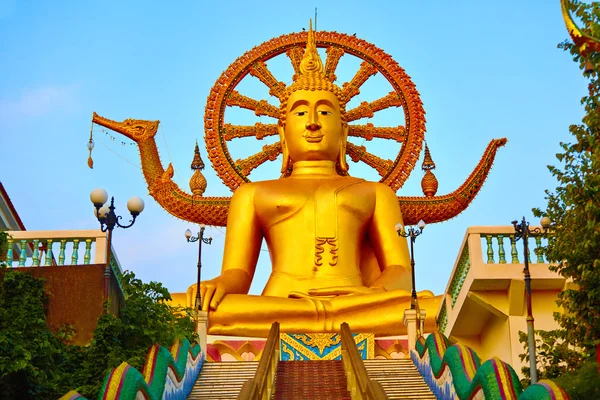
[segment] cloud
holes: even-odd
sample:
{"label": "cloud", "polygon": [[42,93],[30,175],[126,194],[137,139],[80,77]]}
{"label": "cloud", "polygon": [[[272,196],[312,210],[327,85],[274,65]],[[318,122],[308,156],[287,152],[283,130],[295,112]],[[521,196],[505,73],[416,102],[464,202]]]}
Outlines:
{"label": "cloud", "polygon": [[0,118],[13,120],[28,117],[38,117],[45,116],[56,111],[68,112],[73,110],[77,104],[78,92],[78,87],[75,85],[51,85],[31,89],[27,89],[22,92],[19,98],[12,100],[0,99]]}

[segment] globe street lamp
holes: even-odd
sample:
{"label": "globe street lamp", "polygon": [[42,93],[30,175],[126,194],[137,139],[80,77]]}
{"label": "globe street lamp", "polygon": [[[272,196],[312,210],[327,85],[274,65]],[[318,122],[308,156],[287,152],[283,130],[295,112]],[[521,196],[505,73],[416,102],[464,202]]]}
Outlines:
{"label": "globe street lamp", "polygon": [[195,306],[197,310],[202,310],[202,306],[200,290],[201,274],[201,270],[202,266],[201,261],[202,247],[202,243],[210,245],[212,241],[212,237],[204,238],[204,232],[206,227],[203,223],[200,227],[200,230],[197,237],[192,236],[191,230],[187,229],[185,232],[185,236],[188,242],[198,242],[198,251],[197,274],[197,290],[195,302]]}
{"label": "globe street lamp", "polygon": [[539,228],[530,229],[529,225],[524,216],[521,222],[516,221],[512,221],[515,231],[515,242],[523,238],[524,258],[524,277],[526,292],[525,296],[527,308],[527,318],[528,348],[530,364],[530,372],[531,384],[537,383],[536,353],[534,333],[534,319],[532,315],[531,284],[531,277],[529,267],[529,258],[528,237],[541,235],[547,232],[551,224],[549,217],[543,217],[540,222],[542,226],[543,230]]}
{"label": "globe street lamp", "polygon": [[118,221],[123,217],[115,215],[114,197],[111,197],[110,205],[107,204],[108,196],[106,190],[98,188],[91,191],[90,198],[95,208],[94,213],[100,223],[101,231],[107,233],[106,262],[104,278],[104,299],[108,298],[111,269],[110,268],[112,237],[112,231],[117,226],[125,229],[131,227],[134,223],[137,216],[144,210],[144,202],[140,197],[136,196],[129,199],[127,203],[127,207],[133,217],[127,225],[123,225]]}
{"label": "globe street lamp", "polygon": [[405,232],[403,223],[397,223],[395,228],[399,236],[406,237],[410,238],[410,257],[412,280],[411,309],[416,309],[417,303],[417,298],[415,282],[415,272],[414,265],[415,267],[414,256],[414,248],[413,248],[416,237],[422,234],[423,230],[426,225],[422,219],[417,223],[418,230],[411,226],[408,227],[408,231]]}

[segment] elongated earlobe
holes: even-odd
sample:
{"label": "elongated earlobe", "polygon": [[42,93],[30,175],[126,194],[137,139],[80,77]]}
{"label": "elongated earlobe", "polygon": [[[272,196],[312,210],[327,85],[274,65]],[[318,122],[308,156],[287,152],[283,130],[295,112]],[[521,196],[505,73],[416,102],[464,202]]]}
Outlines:
{"label": "elongated earlobe", "polygon": [[347,174],[348,170],[348,165],[346,161],[346,151],[347,143],[348,129],[348,125],[344,123],[343,130],[342,144],[341,145],[339,154],[338,159],[338,165],[339,171],[343,173],[343,174]]}
{"label": "elongated earlobe", "polygon": [[284,174],[287,172],[290,165],[290,160],[289,153],[285,139],[284,134],[284,127],[280,125],[278,128],[280,139],[281,146],[282,150],[282,162],[281,173]]}

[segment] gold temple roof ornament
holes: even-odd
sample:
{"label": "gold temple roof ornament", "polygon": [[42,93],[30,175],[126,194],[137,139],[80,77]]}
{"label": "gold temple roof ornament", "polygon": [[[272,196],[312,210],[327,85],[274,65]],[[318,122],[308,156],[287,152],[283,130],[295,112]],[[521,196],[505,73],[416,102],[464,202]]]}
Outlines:
{"label": "gold temple roof ornament", "polygon": [[[308,32],[291,33],[270,40],[250,50],[234,61],[219,77],[208,95],[204,117],[206,150],[213,168],[224,184],[233,191],[249,181],[248,175],[258,166],[268,161],[275,161],[282,151],[281,142],[264,145],[261,151],[244,159],[234,161],[228,149],[228,142],[243,137],[254,137],[259,140],[278,134],[277,128],[288,97],[295,90],[328,90],[334,93],[340,102],[344,119],[348,124],[348,136],[368,142],[375,138],[393,141],[400,144],[400,151],[394,160],[384,159],[368,151],[366,145],[357,145],[347,141],[347,157],[354,162],[362,162],[374,169],[381,177],[380,181],[396,192],[400,189],[416,165],[423,146],[425,127],[425,113],[418,91],[410,78],[391,56],[375,46],[357,37],[335,32],[313,32],[311,27]],[[160,122],[129,119],[119,123],[93,113],[93,122],[120,133],[136,142],[140,149],[142,168],[150,193],[163,208],[176,217],[193,223],[221,226],[226,226],[230,197],[204,197],[195,182],[194,195],[184,192],[172,181],[173,167],[169,164],[165,171],[160,161],[154,137]],[[427,223],[441,222],[454,217],[466,209],[481,188],[493,163],[497,149],[506,143],[506,138],[491,141],[473,172],[455,192],[436,197],[437,178],[433,192],[430,184],[425,197],[398,196],[398,201],[406,225],[412,225],[422,218]],[[344,113],[345,105],[360,93],[360,87],[372,76],[379,73],[388,81],[392,88],[391,92],[372,102],[363,102]],[[280,108],[264,100],[253,99],[238,92],[236,88],[247,75],[253,75],[269,88],[269,93],[280,101]],[[267,67],[266,61],[281,55],[288,57],[294,69],[293,83],[289,87],[277,80]],[[247,126],[225,123],[225,113],[232,107],[244,108],[273,121]],[[346,54],[363,60],[358,70],[351,80],[338,86],[333,83],[338,62]],[[404,126],[382,127],[358,120],[372,118],[378,111],[393,107],[402,109]],[[324,66],[316,48],[324,48],[327,55]],[[197,164],[195,155],[192,169]]]}
{"label": "gold temple roof ornament", "polygon": [[573,6],[573,4],[568,0],[561,0],[561,9],[564,21],[570,36],[574,43],[580,50],[584,56],[591,51],[600,52],[600,38],[592,36],[590,32],[587,32],[579,28],[573,19],[570,12]]}

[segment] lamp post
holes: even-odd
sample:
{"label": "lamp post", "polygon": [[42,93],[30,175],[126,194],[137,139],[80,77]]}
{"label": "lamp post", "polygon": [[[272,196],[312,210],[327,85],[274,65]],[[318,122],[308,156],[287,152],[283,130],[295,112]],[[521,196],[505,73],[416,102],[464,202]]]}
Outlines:
{"label": "lamp post", "polygon": [[524,216],[521,222],[516,221],[512,221],[515,231],[515,242],[523,238],[524,258],[524,277],[526,292],[525,296],[527,309],[527,318],[528,348],[530,364],[530,372],[531,384],[537,383],[536,353],[534,333],[534,319],[532,315],[531,284],[531,277],[529,267],[529,260],[528,237],[540,235],[546,233],[550,226],[551,222],[548,217],[544,217],[540,220],[543,230],[539,228],[530,229],[529,225]]}
{"label": "lamp post", "polygon": [[406,237],[410,238],[410,257],[412,280],[411,307],[411,309],[416,309],[417,303],[417,299],[415,281],[415,272],[414,268],[415,264],[414,259],[414,243],[417,237],[422,234],[423,230],[426,225],[422,219],[417,223],[418,230],[411,226],[408,227],[408,231],[405,232],[403,223],[396,224],[395,228],[399,236]]}
{"label": "lamp post", "polygon": [[191,230],[187,229],[185,232],[185,236],[188,242],[192,243],[198,241],[198,251],[197,274],[197,291],[195,301],[195,306],[197,310],[202,310],[202,306],[200,290],[201,274],[201,270],[202,266],[201,261],[202,247],[202,243],[210,245],[212,241],[212,237],[204,238],[205,225],[203,223],[200,227],[200,230],[197,237],[192,236]]}
{"label": "lamp post", "polygon": [[112,231],[117,226],[125,229],[131,227],[134,223],[137,216],[144,210],[144,202],[140,197],[136,196],[129,199],[127,203],[127,207],[133,217],[127,225],[123,225],[118,221],[123,217],[115,215],[114,197],[111,197],[110,205],[107,204],[108,195],[105,189],[95,189],[90,193],[90,198],[95,208],[95,214],[100,224],[101,232],[107,232],[106,263],[104,277],[104,298],[108,299],[110,278],[111,271],[110,266],[112,238]]}

